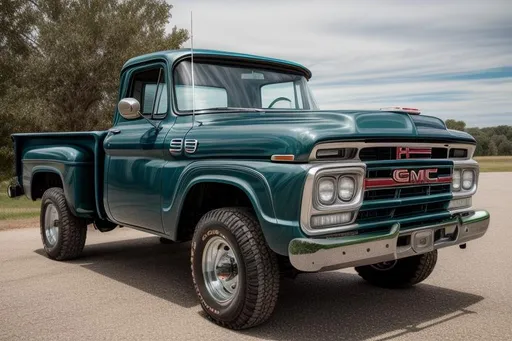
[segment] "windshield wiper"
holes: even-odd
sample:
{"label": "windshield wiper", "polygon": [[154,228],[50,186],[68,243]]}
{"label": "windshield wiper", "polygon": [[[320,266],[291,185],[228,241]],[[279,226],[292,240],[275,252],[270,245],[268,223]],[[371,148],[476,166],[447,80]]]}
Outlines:
{"label": "windshield wiper", "polygon": [[254,108],[233,107],[212,107],[214,108],[210,108],[195,110],[195,112],[200,112],[219,111],[241,111],[258,112],[262,112],[266,111],[264,109]]}

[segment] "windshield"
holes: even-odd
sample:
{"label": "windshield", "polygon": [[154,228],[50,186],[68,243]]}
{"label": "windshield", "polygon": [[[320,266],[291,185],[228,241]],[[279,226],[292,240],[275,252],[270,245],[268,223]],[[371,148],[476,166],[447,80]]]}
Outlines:
{"label": "windshield", "polygon": [[[195,111],[253,110],[257,111],[276,110],[311,110],[318,109],[314,101],[305,77],[297,74],[271,70],[260,67],[252,67],[216,64],[209,62],[194,62],[194,73]],[[183,61],[174,68],[174,87],[177,109],[181,112],[192,111],[192,96],[191,65],[190,61]]]}

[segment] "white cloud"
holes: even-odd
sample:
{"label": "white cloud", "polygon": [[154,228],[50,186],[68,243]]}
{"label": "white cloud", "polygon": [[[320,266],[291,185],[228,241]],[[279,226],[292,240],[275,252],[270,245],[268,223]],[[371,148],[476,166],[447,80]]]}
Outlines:
{"label": "white cloud", "polygon": [[[190,10],[194,12],[194,47],[224,50],[256,54],[293,60],[310,68],[313,73],[311,86],[319,104],[324,109],[376,108],[392,105],[416,106],[422,108],[423,112],[443,118],[464,119],[470,126],[479,125],[512,124],[512,1],[404,1],[243,1],[169,0],[174,6],[171,26],[190,28]],[[500,78],[485,76],[487,70],[506,66]]]}

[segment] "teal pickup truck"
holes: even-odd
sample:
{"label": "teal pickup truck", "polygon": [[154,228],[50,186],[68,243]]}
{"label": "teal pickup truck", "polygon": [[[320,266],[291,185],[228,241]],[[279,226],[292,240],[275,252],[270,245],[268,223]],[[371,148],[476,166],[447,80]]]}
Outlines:
{"label": "teal pickup truck", "polygon": [[8,190],[10,198],[24,194],[32,200],[41,199],[40,231],[45,251],[50,259],[67,260],[79,256],[84,247],[88,223],[103,233],[120,226],[130,227],[160,236],[162,241],[191,242],[191,270],[196,293],[203,308],[213,321],[228,328],[241,329],[261,324],[269,318],[276,304],[281,275],[354,267],[361,277],[374,285],[392,288],[406,287],[424,281],[434,269],[439,248],[459,245],[464,249],[467,242],[485,235],[489,224],[489,212],[472,208],[472,197],[477,190],[479,167],[473,159],[475,140],[464,132],[448,130],[441,119],[422,115],[415,109],[394,107],[381,110],[319,110],[308,87],[311,72],[301,65],[287,61],[242,54],[205,50],[178,50],[153,53],[130,59],[121,70],[119,101],[109,131],[13,134],[17,176]]}

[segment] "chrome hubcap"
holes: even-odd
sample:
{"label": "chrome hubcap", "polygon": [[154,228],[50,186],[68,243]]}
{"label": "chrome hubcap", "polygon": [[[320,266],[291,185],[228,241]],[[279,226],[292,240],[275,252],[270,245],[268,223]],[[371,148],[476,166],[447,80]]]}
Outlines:
{"label": "chrome hubcap", "polygon": [[46,208],[45,212],[44,227],[44,231],[47,243],[51,246],[53,246],[57,243],[59,232],[59,228],[58,224],[59,220],[58,212],[55,206],[51,202]]}
{"label": "chrome hubcap", "polygon": [[226,305],[234,298],[238,291],[239,286],[238,275],[238,260],[230,244],[224,239],[218,236],[214,236],[206,243],[202,259],[202,270],[206,288],[211,297],[221,305]]}
{"label": "chrome hubcap", "polygon": [[383,262],[371,265],[372,268],[379,271],[386,271],[391,269],[396,265],[397,261],[398,260],[393,260],[391,261]]}

